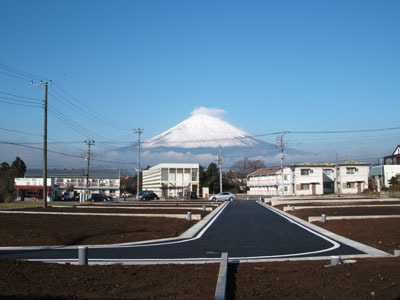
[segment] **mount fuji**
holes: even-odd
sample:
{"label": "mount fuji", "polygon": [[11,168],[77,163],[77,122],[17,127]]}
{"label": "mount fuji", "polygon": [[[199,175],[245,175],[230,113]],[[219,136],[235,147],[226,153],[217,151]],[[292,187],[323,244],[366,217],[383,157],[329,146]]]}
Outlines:
{"label": "mount fuji", "polygon": [[[222,147],[223,158],[226,164],[231,164],[236,161],[243,158],[256,159],[266,159],[276,162],[280,152],[278,146],[261,140],[212,115],[201,112],[193,113],[191,117],[162,133],[146,141],[141,144],[142,157],[146,164],[153,164],[163,162],[190,162],[209,163],[215,159]],[[137,145],[133,145],[119,149],[120,153],[136,152]],[[286,148],[285,155],[301,155],[306,153],[298,150]]]}

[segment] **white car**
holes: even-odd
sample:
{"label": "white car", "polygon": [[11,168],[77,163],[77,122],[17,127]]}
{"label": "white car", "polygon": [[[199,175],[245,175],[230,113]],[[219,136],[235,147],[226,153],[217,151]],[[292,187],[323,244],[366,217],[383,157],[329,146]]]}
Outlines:
{"label": "white car", "polygon": [[214,201],[221,200],[230,201],[236,199],[236,195],[233,193],[227,192],[223,192],[218,194],[210,196],[209,199],[210,201]]}

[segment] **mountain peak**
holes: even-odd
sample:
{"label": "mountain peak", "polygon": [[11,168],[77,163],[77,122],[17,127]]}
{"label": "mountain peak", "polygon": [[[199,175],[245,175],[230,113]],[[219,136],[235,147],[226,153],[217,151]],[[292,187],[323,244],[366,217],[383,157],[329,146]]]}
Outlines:
{"label": "mountain peak", "polygon": [[196,113],[189,118],[159,135],[154,137],[143,144],[143,148],[166,147],[195,148],[216,147],[247,146],[251,146],[257,143],[255,139],[245,132],[222,120],[208,114]]}

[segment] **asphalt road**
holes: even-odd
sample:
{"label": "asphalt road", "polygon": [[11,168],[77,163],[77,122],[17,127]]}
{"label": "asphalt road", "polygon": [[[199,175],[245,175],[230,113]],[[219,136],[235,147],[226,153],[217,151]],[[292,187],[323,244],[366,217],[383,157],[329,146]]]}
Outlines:
{"label": "asphalt road", "polygon": [[[89,249],[89,259],[103,260],[157,260],[202,259],[219,258],[222,252],[228,252],[230,258],[246,259],[287,258],[308,256],[350,255],[364,254],[360,251],[327,238],[253,201],[233,201],[227,205],[207,227],[197,234],[194,238],[172,242],[165,242],[154,244],[127,246],[108,246]],[[78,259],[78,250],[60,247],[49,247],[45,249],[33,250],[0,250],[0,258],[27,259]]]}

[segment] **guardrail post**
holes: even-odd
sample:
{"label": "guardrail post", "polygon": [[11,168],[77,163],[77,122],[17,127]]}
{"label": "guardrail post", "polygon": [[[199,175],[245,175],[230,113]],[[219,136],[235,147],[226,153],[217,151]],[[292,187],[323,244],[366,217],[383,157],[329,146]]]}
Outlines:
{"label": "guardrail post", "polygon": [[84,246],[79,246],[78,249],[79,265],[88,265],[88,247]]}
{"label": "guardrail post", "polygon": [[221,259],[219,272],[215,296],[214,300],[225,300],[226,296],[226,291],[228,272],[228,254],[227,252],[223,252],[221,256]]}

